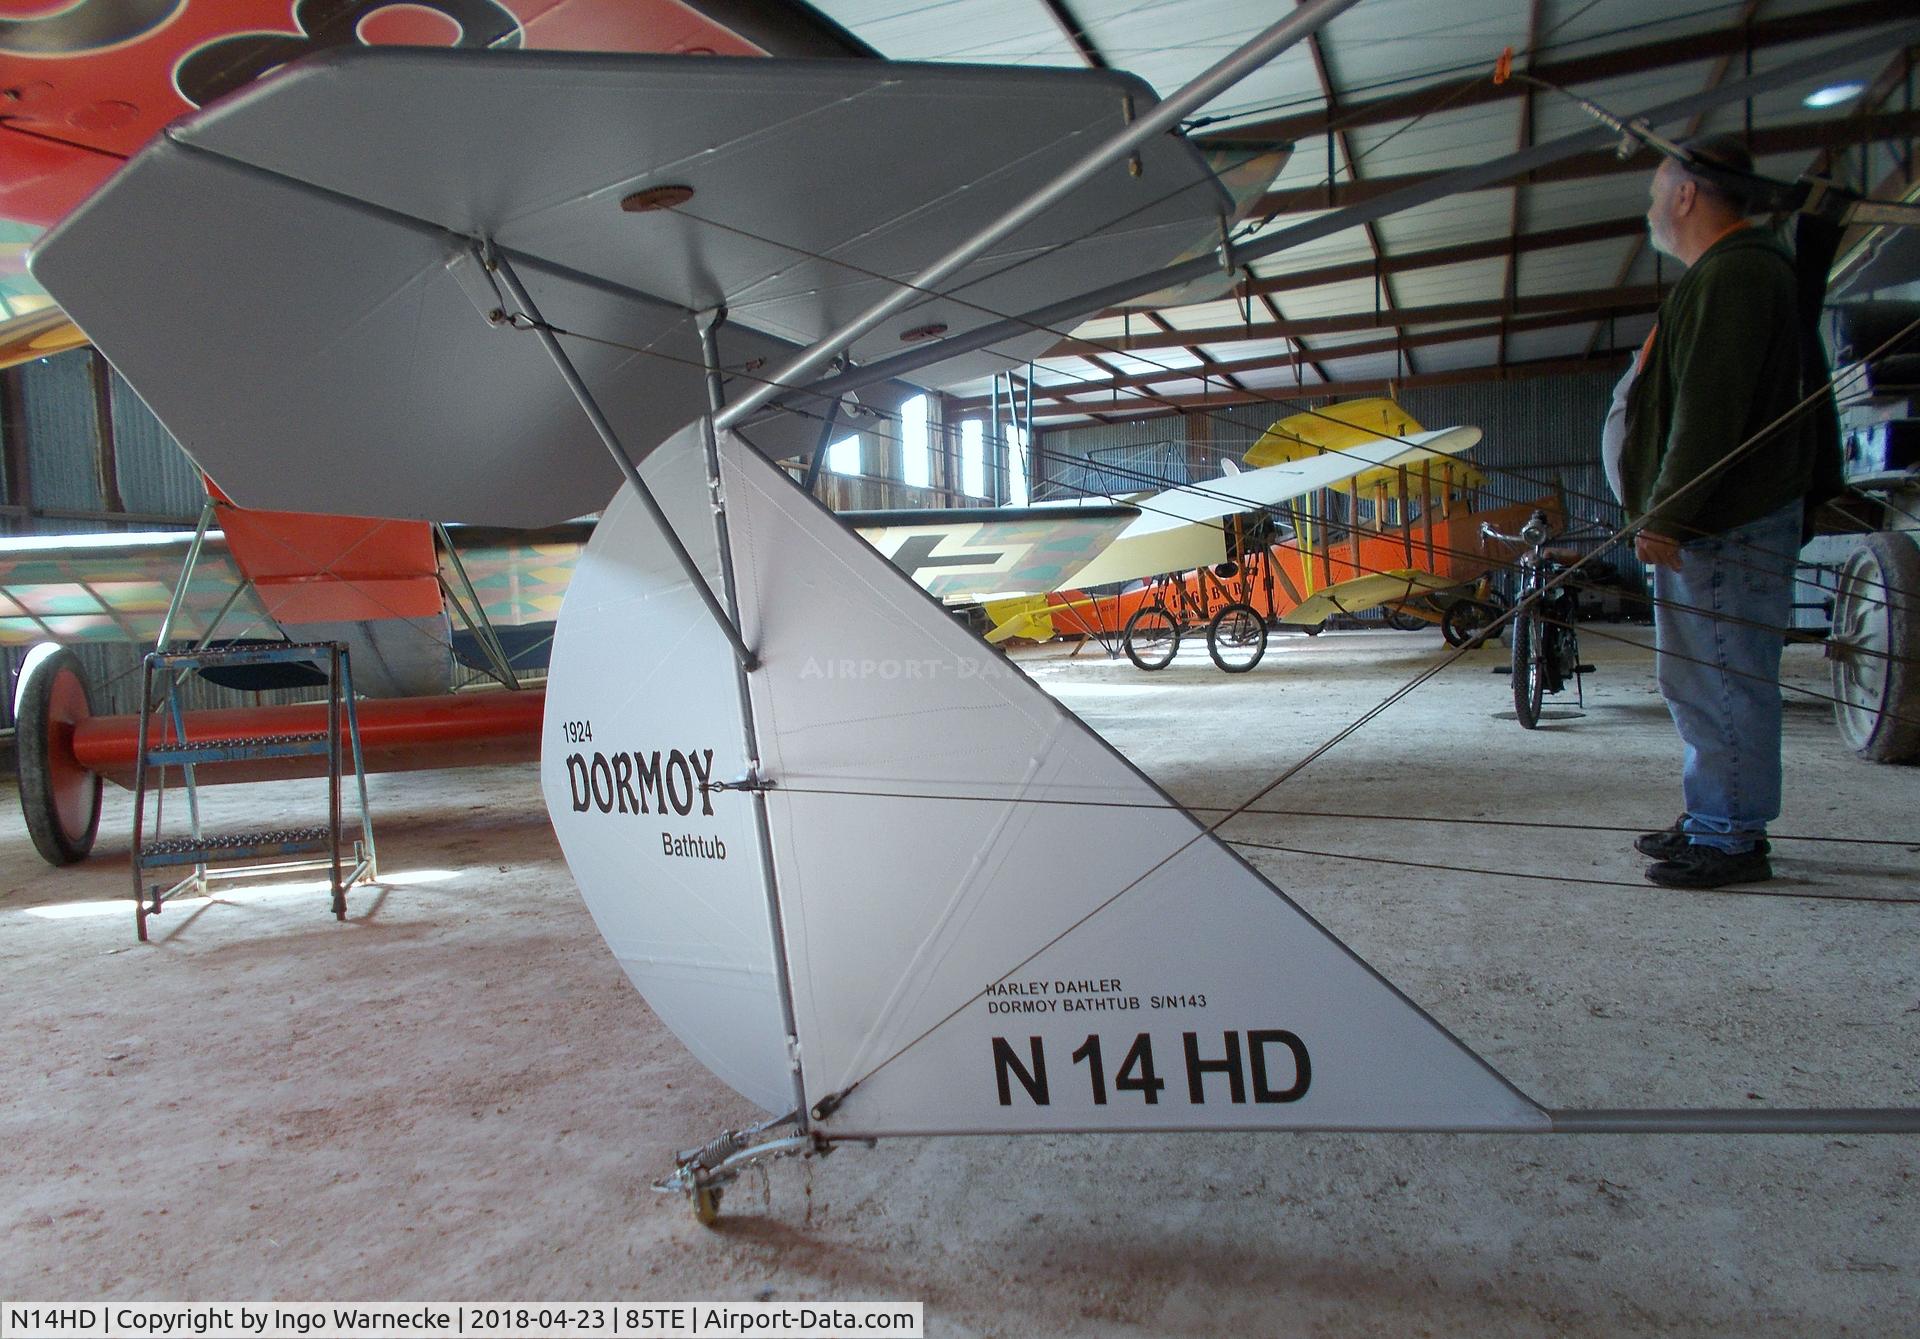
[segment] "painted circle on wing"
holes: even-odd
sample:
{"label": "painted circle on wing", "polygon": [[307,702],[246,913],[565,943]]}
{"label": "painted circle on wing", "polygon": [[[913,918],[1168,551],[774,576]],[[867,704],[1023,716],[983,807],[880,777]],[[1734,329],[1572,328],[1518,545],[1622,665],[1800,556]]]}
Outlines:
{"label": "painted circle on wing", "polygon": [[359,22],[355,36],[365,45],[433,46],[450,46],[459,42],[462,34],[460,24],[449,15],[423,5],[401,3],[388,5],[369,14]]}

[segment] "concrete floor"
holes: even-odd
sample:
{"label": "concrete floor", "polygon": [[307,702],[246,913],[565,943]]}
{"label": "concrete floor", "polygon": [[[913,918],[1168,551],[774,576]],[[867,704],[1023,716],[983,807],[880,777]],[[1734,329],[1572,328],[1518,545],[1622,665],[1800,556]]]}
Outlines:
{"label": "concrete floor", "polygon": [[[1919,1137],[1130,1136],[904,1141],[787,1166],[732,1194],[715,1231],[646,1187],[673,1153],[753,1114],[684,1052],[624,982],[570,885],[526,767],[374,779],[385,887],[355,892],[350,923],[337,925],[312,887],[261,887],[167,914],[152,945],[136,946],[126,890],[127,797],[111,793],[95,859],[59,873],[38,863],[9,794],[0,801],[0,1233],[0,1297],[40,1300],[924,1300],[930,1335],[1912,1335],[1920,1305]],[[1778,880],[1752,892],[1676,893],[1645,886],[1627,834],[1314,816],[1307,813],[1519,818],[1630,829],[1667,823],[1678,809],[1676,748],[1641,649],[1587,638],[1599,666],[1584,716],[1521,732],[1490,650],[1470,657],[1282,787],[1231,835],[1291,849],[1249,851],[1271,878],[1522,1088],[1549,1106],[1920,1105],[1920,770],[1867,766],[1842,753],[1822,703],[1788,699],[1788,810],[1777,827]],[[1439,654],[1438,634],[1371,632],[1282,639],[1254,674],[1232,679],[1189,657],[1157,677],[1087,657],[1028,656],[1027,669],[1188,804],[1237,803]],[[289,784],[226,791],[252,818],[299,814],[312,795]],[[1817,651],[1792,653],[1790,680],[1823,687]],[[1892,846],[1785,840],[1788,836],[1868,837]]]}

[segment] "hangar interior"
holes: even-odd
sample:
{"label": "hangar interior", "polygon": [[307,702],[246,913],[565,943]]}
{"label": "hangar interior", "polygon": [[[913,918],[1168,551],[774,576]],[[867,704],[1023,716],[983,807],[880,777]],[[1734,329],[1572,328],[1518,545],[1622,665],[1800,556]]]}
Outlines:
{"label": "hangar interior", "polygon": [[[1783,799],[1766,878],[1699,890],[1651,886],[1633,842],[1681,809],[1681,749],[1656,675],[1654,581],[1601,461],[1601,424],[1685,266],[1648,243],[1648,192],[1662,154],[1635,135],[1738,137],[1760,176],[1920,211],[1912,6],[1887,0],[1506,0],[1249,3],[1238,0],[661,0],[607,19],[584,0],[505,0],[485,33],[443,5],[359,5],[354,26],[245,15],[317,56],[261,83],[192,96],[195,42],[260,36],[194,1],[114,49],[177,71],[165,97],[55,41],[0,46],[0,79],[20,111],[0,121],[0,628],[19,803],[0,804],[6,1240],[0,1295],[51,1298],[923,1300],[929,1335],[1903,1334],[1920,1299],[1913,1109],[1920,1108],[1919,782],[1920,230],[1853,215],[1838,232],[1822,321],[1848,486],[1798,557],[1781,671]],[[506,239],[419,266],[433,283],[477,257],[505,327],[583,441],[604,397],[615,432],[637,433],[656,372],[691,409],[603,474],[606,511],[524,525],[432,508],[467,470],[416,406],[459,401],[509,449],[542,421],[487,375],[352,383],[434,333],[431,298],[353,352],[401,304],[346,295],[327,329],[324,228],[294,233],[286,275],[221,271],[238,231],[297,221],[169,183],[206,165],[413,228],[403,144],[270,143],[276,109],[382,73],[319,48],[454,46],[559,80],[588,51],[673,89],[706,59],[740,101],[721,153],[921,84],[960,108],[1046,95],[1060,70],[1122,130],[1285,15],[1304,28],[1280,53],[1105,168],[1103,218],[999,252],[950,290],[914,277],[953,243],[1035,192],[1097,146],[1088,130],[976,133],[903,102],[900,142],[847,114],[848,160],[822,176],[881,203],[829,247],[698,215],[717,193],[693,154],[577,197],[784,253],[714,307]],[[1244,869],[1414,1014],[1543,1114],[1721,1112],[1696,1132],[1573,1133],[1391,1114],[1245,1121],[1237,1038],[1229,1117],[1048,1125],[1040,1034],[1008,1019],[983,1078],[987,1114],[831,1128],[839,1104],[978,999],[935,1005],[955,943],[1013,905],[1081,907],[1055,937],[988,958],[989,993],[1197,842],[1223,853],[1223,883],[1193,881],[1143,939],[1229,957],[1208,907]],[[561,676],[675,721],[674,691],[734,693],[728,644],[683,651],[676,612],[594,585],[568,651],[560,600],[574,578],[608,581],[643,477],[665,503],[743,518],[649,570],[728,629],[808,627],[806,679],[858,679],[792,736],[854,734],[847,701],[916,718],[857,778],[921,804],[929,919],[910,935],[880,906],[835,922],[819,888],[922,881],[884,804],[837,817],[749,749],[738,777],[677,749],[591,772],[612,711],[558,706]],[[691,933],[647,973],[576,829],[627,807],[756,805],[776,966],[744,970],[787,1012],[794,1156],[740,1159],[781,1113],[742,1079],[721,997],[675,993],[725,953]],[[764,460],[947,609],[974,660],[1033,696],[1010,794],[945,794],[975,774],[914,734],[982,705],[918,666],[907,604],[790,509],[749,510]],[[852,923],[882,981],[889,934],[914,946],[831,1093],[808,1086],[829,933]],[[1159,1081],[1113,1033],[1114,1103],[1227,1091],[1196,1055],[1185,965],[1111,984],[1173,1020]],[[253,664],[280,643],[350,647],[358,714],[330,720],[313,677]],[[927,298],[784,384],[768,372],[892,288]],[[1332,1094],[1348,1020],[1332,987],[1284,1020]],[[1534,623],[1518,529],[1539,508],[1568,601]],[[682,333],[606,334],[578,291],[697,314]],[[753,652],[734,634],[747,736],[795,758]],[[227,682],[187,673],[169,702],[141,674],[155,647],[229,651]],[[1165,817],[1196,826],[1175,852],[1116,876],[1112,853]],[[895,206],[885,175],[937,179],[943,161],[1016,163]],[[705,856],[711,838],[650,827],[620,837],[638,858]],[[700,442],[708,370],[727,398],[774,397]],[[367,877],[283,858],[326,827]],[[383,88],[433,135],[454,135],[412,75]],[[328,455],[282,447],[385,414],[389,427]],[[1123,281],[1212,254],[1215,272],[1121,298]],[[991,798],[1021,816],[975,840],[961,804]],[[1388,1086],[1445,1102],[1448,1070],[1412,1066]],[[168,193],[186,202],[143,239],[112,232]],[[1075,245],[1107,239],[1136,270],[1074,268]],[[501,83],[501,123],[555,116]],[[1798,1133],[1768,1132],[1769,1109],[1827,1113]],[[1086,1068],[1049,1033],[1055,1087]],[[626,871],[620,897],[687,890]],[[674,503],[674,449],[705,474]],[[776,521],[814,544],[766,558]],[[1270,978],[1310,975],[1276,937]],[[235,736],[184,754],[202,719]],[[1162,548],[1122,570],[1141,524]],[[804,891],[785,862],[825,850]],[[789,83],[754,93],[766,57]]]}

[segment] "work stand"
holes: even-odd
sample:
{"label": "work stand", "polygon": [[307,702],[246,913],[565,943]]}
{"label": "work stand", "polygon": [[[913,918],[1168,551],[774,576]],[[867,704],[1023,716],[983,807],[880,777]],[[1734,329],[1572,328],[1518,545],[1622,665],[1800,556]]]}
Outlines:
{"label": "work stand", "polygon": [[[134,792],[132,859],[137,934],[142,943],[148,939],[148,918],[162,913],[168,901],[180,896],[205,896],[216,881],[273,873],[328,869],[334,918],[345,920],[347,888],[377,878],[376,854],[366,793],[364,766],[347,649],[337,642],[152,652],[145,657]],[[326,728],[300,733],[189,737],[180,691],[183,676],[202,669],[295,663],[312,665],[327,676]],[[213,833],[203,830],[199,792],[203,769],[245,764],[284,766],[291,775],[301,775],[301,759],[323,758],[328,790],[326,822],[307,826]],[[342,776],[344,755],[350,750],[358,801],[358,826],[350,868],[343,859]],[[187,835],[163,836],[169,768],[177,768],[187,807]],[[169,885],[164,874],[190,866],[193,871]],[[149,795],[153,800],[151,830],[147,826]]]}

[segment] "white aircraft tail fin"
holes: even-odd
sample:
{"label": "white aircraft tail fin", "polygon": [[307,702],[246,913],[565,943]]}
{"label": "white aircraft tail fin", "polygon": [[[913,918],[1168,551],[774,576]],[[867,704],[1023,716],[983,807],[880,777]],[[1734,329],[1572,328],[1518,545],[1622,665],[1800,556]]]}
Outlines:
{"label": "white aircraft tail fin", "polygon": [[[1544,1129],[1545,1115],[1315,922],[1077,720],[743,443],[722,438],[722,475],[745,640],[760,660],[749,681],[771,828],[771,851],[807,1102],[823,1134],[850,1137],[911,1133],[1198,1128]],[[693,634],[651,618],[619,635],[628,669],[624,712],[656,720],[650,688]],[[633,898],[686,896],[657,834],[634,846],[622,883]],[[571,717],[577,687],[556,647],[548,720]],[[716,824],[750,812],[748,795],[716,796]],[[726,866],[741,885],[764,876],[750,861],[735,865],[731,843]],[[731,674],[710,682],[709,697],[735,703]],[[571,802],[548,761],[548,794]]]}
{"label": "white aircraft tail fin", "polygon": [[[793,1102],[773,939],[752,812],[736,795],[702,790],[703,782],[739,780],[746,765],[731,649],[629,486],[623,486],[597,525],[568,585],[551,657],[542,746],[542,782],[547,806],[570,868],[596,923],[623,969],[670,1030],[727,1083],[770,1113],[787,1110]],[[720,586],[719,552],[697,422],[652,452],[640,470],[697,566],[716,590]]]}

